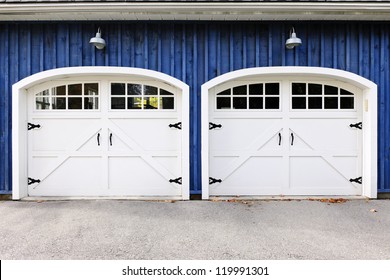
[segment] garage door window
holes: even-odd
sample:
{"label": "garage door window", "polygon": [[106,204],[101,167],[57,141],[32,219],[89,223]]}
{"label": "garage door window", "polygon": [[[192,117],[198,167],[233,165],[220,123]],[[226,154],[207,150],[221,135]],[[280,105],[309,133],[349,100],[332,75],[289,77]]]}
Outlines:
{"label": "garage door window", "polygon": [[98,83],[80,83],[78,84],[61,85],[52,88],[44,90],[36,94],[35,99],[35,106],[36,110],[99,110],[99,87]]}
{"label": "garage door window", "polygon": [[355,109],[354,102],[354,94],[347,90],[337,87],[330,85],[319,84],[313,83],[292,83],[291,89],[292,97],[292,109],[328,109],[333,110],[337,109],[346,110]]}
{"label": "garage door window", "polygon": [[110,96],[111,102],[111,109],[116,110],[174,110],[174,95],[172,92],[153,86],[149,85],[145,85],[133,83],[111,83],[111,92]]}
{"label": "garage door window", "polygon": [[256,83],[250,84],[242,85],[230,88],[222,91],[216,94],[216,110],[229,110],[233,109],[238,110],[252,110],[275,109],[280,109],[280,87],[279,83]]}

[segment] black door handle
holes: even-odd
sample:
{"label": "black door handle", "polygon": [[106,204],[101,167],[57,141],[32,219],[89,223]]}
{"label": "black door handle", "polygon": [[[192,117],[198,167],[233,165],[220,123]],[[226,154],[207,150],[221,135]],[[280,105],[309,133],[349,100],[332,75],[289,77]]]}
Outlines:
{"label": "black door handle", "polygon": [[294,135],[295,134],[291,133],[291,145],[295,144],[294,143]]}
{"label": "black door handle", "polygon": [[281,138],[281,133],[277,134],[279,135],[279,147],[281,144],[281,140],[282,136]]}
{"label": "black door handle", "polygon": [[110,145],[111,147],[112,145],[112,134],[111,132],[109,137]]}
{"label": "black door handle", "polygon": [[100,145],[100,133],[98,133],[97,136],[97,141],[99,147]]}

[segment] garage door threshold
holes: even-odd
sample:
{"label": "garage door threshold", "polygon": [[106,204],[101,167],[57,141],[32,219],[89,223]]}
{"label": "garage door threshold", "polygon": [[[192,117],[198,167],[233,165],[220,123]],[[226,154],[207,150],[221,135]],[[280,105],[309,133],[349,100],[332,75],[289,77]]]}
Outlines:
{"label": "garage door threshold", "polygon": [[325,201],[332,201],[339,202],[347,200],[365,200],[370,198],[363,196],[210,196],[209,200],[214,201],[223,201],[246,200],[267,200],[274,201],[272,200],[279,201],[277,200],[284,201],[290,201],[295,200],[297,201],[302,200]]}
{"label": "garage door threshold", "polygon": [[91,197],[68,196],[60,197],[52,197],[46,196],[48,197],[31,196],[33,197],[26,197],[21,199],[21,201],[60,201],[81,200],[127,200],[148,201],[170,201],[183,200],[182,197],[174,196],[176,197],[163,197],[155,196],[157,197],[135,196],[117,196],[105,197],[101,196]]}

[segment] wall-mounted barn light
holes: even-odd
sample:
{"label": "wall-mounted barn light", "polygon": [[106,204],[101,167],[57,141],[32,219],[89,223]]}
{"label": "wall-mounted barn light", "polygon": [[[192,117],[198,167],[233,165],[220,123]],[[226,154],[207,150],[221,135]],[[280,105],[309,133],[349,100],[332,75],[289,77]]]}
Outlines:
{"label": "wall-mounted barn light", "polygon": [[101,32],[100,27],[99,27],[95,37],[92,37],[89,42],[89,43],[94,45],[97,49],[103,49],[106,45],[105,41],[102,37],[101,39]]}
{"label": "wall-mounted barn light", "polygon": [[285,44],[287,49],[292,49],[297,46],[300,46],[302,43],[301,39],[297,37],[293,26],[292,29],[290,31],[290,38],[286,40],[286,42]]}

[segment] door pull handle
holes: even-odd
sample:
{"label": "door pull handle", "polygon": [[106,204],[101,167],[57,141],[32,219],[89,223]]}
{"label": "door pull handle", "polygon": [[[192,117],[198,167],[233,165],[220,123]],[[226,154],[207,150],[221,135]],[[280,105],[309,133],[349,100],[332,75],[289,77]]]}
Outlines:
{"label": "door pull handle", "polygon": [[294,135],[295,134],[291,133],[291,146],[293,146],[294,142]]}
{"label": "door pull handle", "polygon": [[110,146],[112,146],[112,134],[111,132],[109,138]]}
{"label": "door pull handle", "polygon": [[282,137],[280,132],[278,135],[279,136],[279,140],[278,145],[280,146],[281,145],[281,141]]}
{"label": "door pull handle", "polygon": [[97,141],[99,147],[100,145],[100,133],[98,133],[97,136]]}

